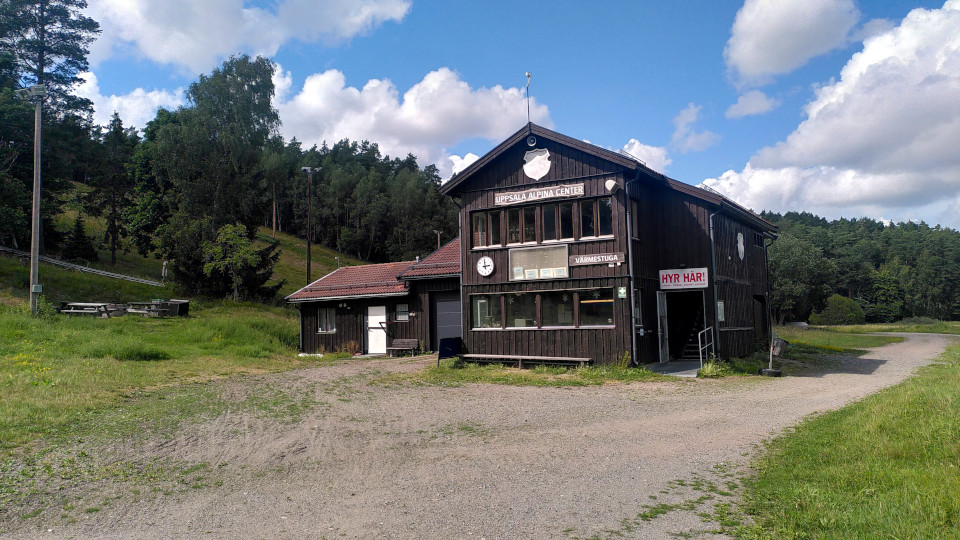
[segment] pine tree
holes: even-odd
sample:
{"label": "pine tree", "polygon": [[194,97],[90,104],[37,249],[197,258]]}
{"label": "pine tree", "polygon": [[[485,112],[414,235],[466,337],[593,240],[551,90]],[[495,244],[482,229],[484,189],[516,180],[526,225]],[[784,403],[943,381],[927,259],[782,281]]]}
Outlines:
{"label": "pine tree", "polygon": [[82,112],[89,111],[92,105],[89,100],[71,95],[72,87],[81,81],[77,74],[88,69],[89,46],[100,32],[99,23],[81,13],[87,6],[86,0],[4,0],[0,15],[0,44],[2,48],[13,52],[16,72],[23,86],[42,84],[47,87],[48,95],[46,102],[59,111],[69,111]]}
{"label": "pine tree", "polygon": [[63,252],[63,258],[67,260],[81,262],[93,262],[98,260],[97,252],[90,237],[86,234],[84,221],[82,215],[78,214],[73,228],[66,241]]}

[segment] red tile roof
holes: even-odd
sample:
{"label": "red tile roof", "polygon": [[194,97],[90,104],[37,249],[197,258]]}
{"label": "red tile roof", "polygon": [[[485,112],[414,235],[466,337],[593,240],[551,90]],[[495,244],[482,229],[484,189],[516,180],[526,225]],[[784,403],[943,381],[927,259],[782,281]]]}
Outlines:
{"label": "red tile roof", "polygon": [[414,261],[399,262],[342,267],[288,296],[287,300],[293,302],[300,302],[314,300],[338,299],[364,297],[400,296],[407,294],[406,285],[396,278],[412,265]]}
{"label": "red tile roof", "polygon": [[422,279],[431,277],[460,275],[461,268],[460,263],[460,239],[459,236],[419,262],[410,267],[399,276],[400,280],[415,279]]}

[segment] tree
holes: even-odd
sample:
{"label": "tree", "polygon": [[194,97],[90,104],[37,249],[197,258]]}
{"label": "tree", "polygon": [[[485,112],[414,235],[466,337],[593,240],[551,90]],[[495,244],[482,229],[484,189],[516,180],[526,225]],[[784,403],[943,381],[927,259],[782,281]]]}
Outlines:
{"label": "tree", "polygon": [[198,292],[220,293],[224,283],[204,279],[201,246],[215,238],[219,229],[228,224],[243,225],[249,239],[253,239],[258,225],[266,214],[262,160],[262,152],[279,125],[278,115],[271,103],[274,88],[272,80],[273,64],[265,58],[233,57],[210,74],[202,76],[189,87],[188,96],[192,106],[179,108],[155,133],[155,143],[151,143],[152,174],[169,183],[164,198],[170,216],[157,230],[160,252],[171,261],[174,279]]}
{"label": "tree", "polygon": [[116,265],[116,252],[121,238],[127,235],[126,222],[124,218],[124,212],[131,204],[130,194],[134,186],[133,180],[128,165],[139,140],[135,130],[124,129],[122,121],[115,111],[106,132],[102,138],[91,182],[93,189],[86,201],[86,210],[95,216],[103,216],[105,221],[104,241],[108,243],[111,256],[110,265]]}
{"label": "tree", "polygon": [[838,325],[861,324],[865,321],[865,316],[863,311],[856,301],[838,294],[834,294],[827,299],[826,306],[822,312],[811,314],[809,321],[815,325]]}
{"label": "tree", "polygon": [[836,273],[836,265],[823,257],[822,251],[811,243],[794,237],[788,234],[782,234],[769,248],[769,268],[771,292],[771,306],[777,323],[782,324],[787,320],[806,320],[813,309],[820,308],[832,289],[832,280]]}
{"label": "tree", "polygon": [[5,6],[0,12],[0,43],[4,48],[13,52],[14,68],[22,85],[44,84],[49,94],[45,101],[59,111],[89,111],[92,105],[89,100],[71,95],[72,87],[81,81],[77,74],[88,70],[89,46],[100,32],[99,23],[81,13],[87,6],[86,0],[5,0]]}
{"label": "tree", "polygon": [[72,261],[93,262],[98,260],[97,252],[91,240],[85,231],[85,224],[82,215],[78,214],[75,220],[74,226],[67,238],[62,255],[64,259]]}
{"label": "tree", "polygon": [[261,261],[247,235],[247,229],[242,225],[228,225],[219,228],[215,242],[205,242],[202,249],[204,258],[207,262],[203,265],[203,273],[208,276],[217,271],[228,274],[232,281],[234,302],[238,300],[243,274],[256,266]]}

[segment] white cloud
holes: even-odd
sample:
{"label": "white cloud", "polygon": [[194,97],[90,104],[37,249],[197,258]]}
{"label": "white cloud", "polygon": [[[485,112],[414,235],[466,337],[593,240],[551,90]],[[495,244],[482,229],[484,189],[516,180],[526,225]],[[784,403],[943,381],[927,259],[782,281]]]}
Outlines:
{"label": "white cloud", "polygon": [[828,216],[862,214],[891,217],[896,220],[917,219],[937,220],[951,227],[960,226],[960,154],[955,147],[960,137],[960,0],[951,0],[938,10],[914,9],[898,26],[866,40],[862,51],[854,55],[842,70],[839,80],[816,90],[816,98],[805,109],[807,117],[783,142],[756,152],[742,172],[729,171],[704,183],[755,209],[813,211]]}
{"label": "white cloud", "polygon": [[851,30],[858,20],[860,14],[852,0],[746,0],[736,16],[724,53],[726,63],[739,77],[742,83],[753,84],[766,82],[770,76],[789,72],[805,64],[809,59],[844,45]]}
{"label": "white cloud", "polygon": [[726,118],[740,118],[745,116],[761,114],[768,112],[779,106],[780,101],[769,97],[759,90],[751,90],[740,96],[735,104],[730,106],[725,113]]}
{"label": "white cloud", "polygon": [[229,55],[242,52],[272,56],[288,41],[336,43],[370,31],[385,22],[402,20],[412,6],[409,0],[278,0],[273,10],[245,6],[244,0],[166,0],[162,2],[147,0],[90,0],[88,14],[101,23],[102,34],[91,48],[91,61],[93,65],[116,54],[128,53],[144,57],[161,64],[178,65],[192,73],[205,72]]}
{"label": "white cloud", "polygon": [[657,147],[644,144],[632,138],[623,146],[623,150],[646,164],[646,166],[656,171],[663,173],[672,162],[667,153],[667,149],[663,147]]}
{"label": "white cloud", "polygon": [[479,156],[471,152],[464,156],[454,155],[449,156],[448,158],[452,164],[452,174],[457,174],[479,159]]}
{"label": "white cloud", "polygon": [[[444,178],[452,174],[456,162],[446,150],[463,141],[476,138],[500,141],[524,125],[527,120],[526,99],[522,88],[504,88],[500,86],[473,89],[454,72],[446,67],[427,73],[423,79],[402,94],[390,80],[371,79],[361,88],[346,86],[344,74],[335,69],[308,76],[299,92],[290,96],[290,77],[281,70],[273,78],[280,83],[283,98],[274,100],[283,124],[281,128],[286,139],[295,137],[308,145],[325,141],[331,144],[343,138],[376,142],[383,154],[402,157],[408,153],[415,154],[421,164],[436,163]],[[548,108],[531,97],[530,112],[532,121],[547,127],[552,127]]]}
{"label": "white cloud", "polygon": [[720,141],[721,136],[708,130],[698,131],[694,130],[693,125],[698,119],[702,107],[691,103],[687,107],[680,111],[673,121],[675,126],[675,130],[672,137],[672,144],[682,153],[701,151],[706,149]]}
{"label": "white cloud", "polygon": [[153,120],[159,107],[174,109],[186,103],[184,88],[179,88],[173,91],[163,90],[146,91],[140,87],[127,94],[103,96],[100,92],[99,83],[95,74],[88,72],[79,75],[85,81],[76,87],[76,95],[89,99],[94,103],[94,123],[101,125],[107,125],[115,111],[119,114],[125,126],[143,128],[149,120]]}

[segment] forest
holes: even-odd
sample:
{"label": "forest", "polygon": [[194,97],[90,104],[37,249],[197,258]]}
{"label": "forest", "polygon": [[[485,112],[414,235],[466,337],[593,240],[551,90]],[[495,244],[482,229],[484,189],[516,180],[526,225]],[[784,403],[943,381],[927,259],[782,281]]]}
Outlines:
{"label": "forest", "polygon": [[[308,179],[302,167],[319,168],[312,178],[312,241],[368,261],[407,260],[430,253],[436,246],[438,233],[447,240],[457,235],[457,208],[437,191],[441,181],[435,166],[420,167],[412,154],[401,158],[381,155],[375,142],[343,140],[306,148],[296,139],[285,141],[279,134],[280,120],[272,104],[274,63],[262,57],[235,56],[189,85],[188,104],[173,110],[159,109],[154,119],[141,128],[125,126],[117,113],[106,127],[92,123],[92,103],[72,93],[88,65],[89,46],[99,33],[99,23],[83,15],[84,0],[5,0],[0,7],[0,246],[29,247],[33,174],[34,104],[18,98],[16,90],[42,84],[48,92],[42,103],[42,252],[69,260],[91,261],[101,245],[114,263],[118,251],[136,250],[140,254],[170,261],[171,277],[188,293],[220,296],[229,293],[250,298],[271,298],[280,285],[266,286],[278,254],[276,243],[257,244],[259,227],[307,236]],[[68,206],[80,209],[70,230],[57,230],[54,219]],[[88,238],[83,219],[103,220],[103,237]]]}
{"label": "forest", "polygon": [[[825,311],[834,312],[842,307],[847,316],[830,322],[890,322],[913,317],[926,317],[943,320],[960,320],[960,231],[919,222],[885,223],[868,218],[828,220],[808,213],[788,212],[784,214],[764,212],[760,215],[780,228],[779,238],[769,248],[771,304],[776,322],[807,321],[813,315],[823,315]],[[810,322],[821,322],[816,317]]]}

